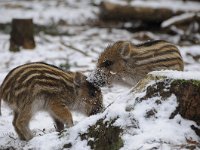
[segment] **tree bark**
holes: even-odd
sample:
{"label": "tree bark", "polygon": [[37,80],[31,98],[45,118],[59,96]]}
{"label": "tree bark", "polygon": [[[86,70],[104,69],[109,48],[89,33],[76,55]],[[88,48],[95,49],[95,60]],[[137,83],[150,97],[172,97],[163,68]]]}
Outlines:
{"label": "tree bark", "polygon": [[171,90],[176,96],[179,103],[178,110],[178,111],[184,118],[189,119],[195,121],[199,126],[200,124],[200,81],[190,80],[175,80],[173,83],[172,81]]}
{"label": "tree bark", "polygon": [[12,22],[12,28],[10,40],[10,46],[9,50],[12,51],[16,52],[20,50],[20,46],[26,49],[31,49],[35,48],[34,33],[34,27],[32,19],[13,19]]}

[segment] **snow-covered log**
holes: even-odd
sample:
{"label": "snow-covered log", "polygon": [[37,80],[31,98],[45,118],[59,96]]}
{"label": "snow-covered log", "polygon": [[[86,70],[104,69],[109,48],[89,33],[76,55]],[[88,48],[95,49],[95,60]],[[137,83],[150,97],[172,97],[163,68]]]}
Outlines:
{"label": "snow-covered log", "polygon": [[[163,147],[171,149],[179,149],[186,148],[191,146],[199,148],[199,139],[200,109],[200,73],[171,71],[159,71],[157,72],[153,72],[149,74],[142,80],[130,92],[124,93],[111,105],[101,114],[93,117],[93,124],[90,124],[84,131],[78,128],[77,136],[74,140],[70,140],[63,146],[66,148],[76,148],[81,140],[86,145],[92,149],[111,149],[116,150],[120,149],[124,150],[132,148],[133,149],[162,149]],[[79,128],[81,128],[81,124],[79,124]]]}

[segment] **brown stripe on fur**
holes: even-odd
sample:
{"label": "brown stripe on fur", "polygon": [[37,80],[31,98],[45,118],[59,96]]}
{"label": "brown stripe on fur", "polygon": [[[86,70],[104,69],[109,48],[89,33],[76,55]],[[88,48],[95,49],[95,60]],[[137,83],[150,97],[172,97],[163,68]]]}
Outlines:
{"label": "brown stripe on fur", "polygon": [[[73,87],[73,82],[66,82],[65,80],[61,80],[53,78],[54,77],[49,77],[41,75],[37,76],[38,75],[34,76],[27,81],[22,84],[22,82],[20,85],[20,83],[16,85],[15,86],[15,90],[20,89],[22,87],[34,86],[34,85],[38,83],[36,82],[45,82],[46,84],[47,85],[57,87],[61,86],[67,88]],[[67,83],[71,83],[69,84]]]}
{"label": "brown stripe on fur", "polygon": [[19,75],[21,74],[25,71],[24,70],[30,67],[29,65],[35,64],[39,64],[37,66],[33,67],[36,69],[41,67],[43,66],[39,66],[40,63],[29,63],[31,64],[27,64],[19,66],[10,71],[6,77],[5,78],[2,84],[3,93],[5,88],[7,88],[3,86],[8,85],[9,85],[9,86],[13,84],[14,81],[15,83],[15,79],[14,76],[17,77],[21,76]]}
{"label": "brown stripe on fur", "polygon": [[[41,73],[47,71],[53,71],[48,73],[52,73],[56,75],[62,76],[65,80],[70,80],[68,79],[72,80],[72,79],[69,75],[65,74],[63,76],[63,71],[60,69],[56,67],[51,65],[51,66],[46,65],[48,64],[42,63],[30,63],[28,64],[27,64],[14,68],[6,77],[3,83],[2,84],[2,88],[4,93],[4,90],[8,88],[8,86],[12,85],[17,81],[15,81],[17,77],[17,80],[21,80],[18,82],[22,82],[22,80],[24,80],[28,75],[29,77],[29,70],[26,69],[34,70],[33,71],[33,72],[37,72],[38,70],[38,73],[41,69]],[[25,78],[19,77],[25,75],[23,74],[24,72],[27,73],[24,77]],[[7,85],[6,86],[6,87],[3,86]]]}
{"label": "brown stripe on fur", "polygon": [[[62,90],[63,92],[63,89],[68,90],[70,90],[73,94],[74,90],[73,82],[74,74],[70,71],[68,76],[67,72],[66,75],[61,75],[61,73],[65,74],[65,73],[59,70],[57,72],[57,67],[56,70],[52,69],[50,65],[51,70],[49,72],[49,68],[43,66],[44,64],[41,65],[41,67],[39,63],[31,66],[31,69],[27,68],[26,65],[23,66],[22,71],[18,67],[18,71],[15,75],[10,74],[14,79],[10,81],[13,84],[11,85],[8,84],[4,86],[4,93],[5,101],[9,103],[16,103],[17,106],[19,106],[21,100],[19,98],[17,101],[11,97],[15,97],[27,99],[26,102],[29,103],[29,97],[26,96],[28,92],[29,96],[34,94],[35,93],[39,94],[41,90],[45,91],[48,91],[49,95],[53,95],[61,93]],[[29,70],[24,72],[26,73],[20,77],[22,78],[15,76],[20,72],[21,74],[23,70]],[[23,80],[30,76],[33,76],[29,79],[27,80]],[[60,77],[56,78],[58,74],[59,76]],[[36,87],[38,84],[38,88]],[[72,96],[74,95],[69,94]],[[39,92],[39,93],[36,92],[40,91]],[[22,82],[25,81],[24,83]]]}
{"label": "brown stripe on fur", "polygon": [[144,53],[148,53],[146,52],[150,51],[154,49],[158,49],[161,50],[163,46],[164,48],[166,46],[177,47],[172,44],[167,42],[163,43],[165,42],[161,43],[160,43],[153,45],[152,45],[148,47],[140,46],[142,47],[136,47],[132,46],[134,47],[132,48],[134,52],[137,52],[138,54],[142,53],[140,54]]}
{"label": "brown stripe on fur", "polygon": [[148,53],[139,54],[135,56],[132,56],[132,58],[138,60],[136,59],[141,60],[148,59],[153,57],[160,56],[164,55],[169,53],[169,54],[173,55],[173,53],[179,54],[177,55],[180,57],[181,57],[180,53],[176,47],[172,47],[171,45],[166,45],[164,46],[160,49],[151,49],[146,52]]}
{"label": "brown stripe on fur", "polygon": [[55,80],[61,80],[65,82],[67,84],[68,84],[72,85],[73,80],[72,76],[68,77],[70,76],[64,76],[63,74],[56,72],[49,71],[49,70],[45,68],[44,70],[42,67],[42,70],[32,70],[30,69],[20,77],[18,78],[17,82],[24,84],[25,82],[29,82],[34,76],[44,76],[45,78],[49,78],[48,77]]}
{"label": "brown stripe on fur", "polygon": [[137,67],[152,68],[162,66],[169,66],[172,64],[170,63],[176,64],[180,64],[181,67],[182,65],[181,66],[182,62],[182,59],[178,57],[174,57],[176,58],[168,58],[159,60],[155,60],[146,64],[137,65],[136,67]]}
{"label": "brown stripe on fur", "polygon": [[[57,68],[55,68],[51,66],[43,65],[45,66],[39,65],[41,66],[36,66],[40,68],[35,68],[35,66],[31,66],[27,69],[23,72],[25,73],[20,74],[20,76],[26,76],[25,74],[30,72],[31,71],[36,73],[36,72],[40,73],[38,72],[42,73],[44,72],[46,73],[48,72],[50,74],[55,74],[57,76],[61,76],[66,79],[68,79],[68,78],[72,80],[71,76],[70,76],[67,74],[63,74],[63,71],[61,69]],[[68,71],[67,73],[69,73]]]}
{"label": "brown stripe on fur", "polygon": [[177,58],[181,59],[178,55],[178,58],[176,55],[166,54],[164,55],[159,56],[161,55],[159,55],[155,57],[152,57],[148,59],[140,60],[136,61],[135,64],[139,65],[146,64],[154,62],[163,60],[164,58],[164,60],[167,59],[173,58]]}

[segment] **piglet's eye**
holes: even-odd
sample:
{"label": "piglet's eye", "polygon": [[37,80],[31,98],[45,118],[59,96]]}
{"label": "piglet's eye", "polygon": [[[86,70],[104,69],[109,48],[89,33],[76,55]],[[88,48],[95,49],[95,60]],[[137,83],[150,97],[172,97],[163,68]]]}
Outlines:
{"label": "piglet's eye", "polygon": [[102,65],[102,67],[108,67],[112,65],[113,63],[113,62],[109,60],[105,60]]}

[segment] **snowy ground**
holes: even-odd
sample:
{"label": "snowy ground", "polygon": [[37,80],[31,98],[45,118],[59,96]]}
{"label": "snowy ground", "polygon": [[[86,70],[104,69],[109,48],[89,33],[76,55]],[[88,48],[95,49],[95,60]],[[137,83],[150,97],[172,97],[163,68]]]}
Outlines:
{"label": "snowy ground", "polygon": [[[81,71],[87,75],[94,67],[99,54],[108,44],[118,40],[129,40],[135,43],[141,42],[135,39],[136,35],[127,31],[118,29],[92,28],[88,26],[78,26],[90,20],[97,18],[96,13],[98,13],[98,8],[90,4],[90,0],[84,1],[63,0],[49,2],[36,0],[34,1],[23,1],[14,0],[10,1],[1,1],[0,4],[0,23],[10,22],[13,17],[33,17],[35,23],[42,24],[47,24],[61,20],[65,20],[69,26],[64,27],[71,35],[55,36],[46,35],[41,33],[36,36],[36,41],[37,47],[33,50],[22,50],[17,53],[12,53],[8,51],[9,45],[9,35],[0,32],[0,84],[8,72],[13,68],[19,65],[29,62],[42,61],[59,66],[68,63],[71,71]],[[76,125],[67,132],[71,135],[69,139],[63,138],[59,139],[56,132],[51,118],[45,112],[38,113],[33,119],[30,126],[36,136],[33,139],[27,143],[19,140],[12,125],[12,112],[3,102],[2,107],[2,116],[0,116],[0,150],[9,146],[21,149],[60,149],[66,141],[71,141],[75,139],[78,131],[84,131],[89,124],[93,124],[94,121],[103,114],[96,116],[86,117],[73,111],[73,118]],[[150,142],[147,134],[155,134],[155,141],[159,144],[159,138],[166,136],[166,141],[173,142],[169,139],[174,136],[175,132],[178,130],[180,134],[176,135],[177,143],[173,143],[174,145],[179,144],[184,142],[184,139],[179,137],[183,136],[183,133],[190,132],[187,127],[191,124],[179,116],[175,119],[183,122],[185,126],[179,126],[175,123],[172,125],[177,125],[172,128],[171,122],[166,123],[165,126],[168,126],[167,131],[172,130],[167,133],[163,131],[163,134],[159,132],[159,136],[154,132],[159,130],[157,127],[164,124],[166,120],[159,120],[156,126],[150,121],[144,121],[144,126],[145,134],[140,134],[139,137],[130,137],[130,134],[124,135],[123,139],[125,142],[124,150],[134,146],[130,143],[130,139],[134,141],[138,138],[140,139],[135,146],[141,145],[145,143],[150,143],[149,145],[145,145],[142,149],[147,149],[156,145],[151,140]],[[122,87],[115,87],[111,88],[101,88],[104,95],[104,105],[106,106],[115,101],[117,102],[108,110],[114,112],[121,109],[122,115],[126,115],[122,109],[125,104],[121,99],[129,90]],[[179,47],[185,63],[185,71],[195,71],[200,72],[200,45],[194,45],[192,46],[185,46]],[[176,43],[177,37],[168,37],[165,35],[149,33],[154,39],[161,39],[173,41]],[[89,148],[84,141],[77,143],[75,141],[73,149],[89,149]],[[85,52],[87,56],[70,48],[63,45],[62,43],[72,46]],[[190,3],[188,8],[200,9],[196,3]],[[188,136],[193,138],[193,140],[199,140],[192,131]],[[139,116],[144,112],[139,111],[134,115]],[[165,142],[162,149],[169,148]],[[149,131],[152,126],[155,129],[150,133]],[[162,112],[167,108],[160,108]],[[151,123],[146,129],[145,125]],[[161,119],[166,117],[161,114]],[[189,131],[182,132],[179,130],[187,130]],[[131,97],[123,97],[128,100]],[[173,105],[174,101],[168,101]],[[138,0],[138,4],[143,5]],[[95,2],[97,3],[101,0]]]}

